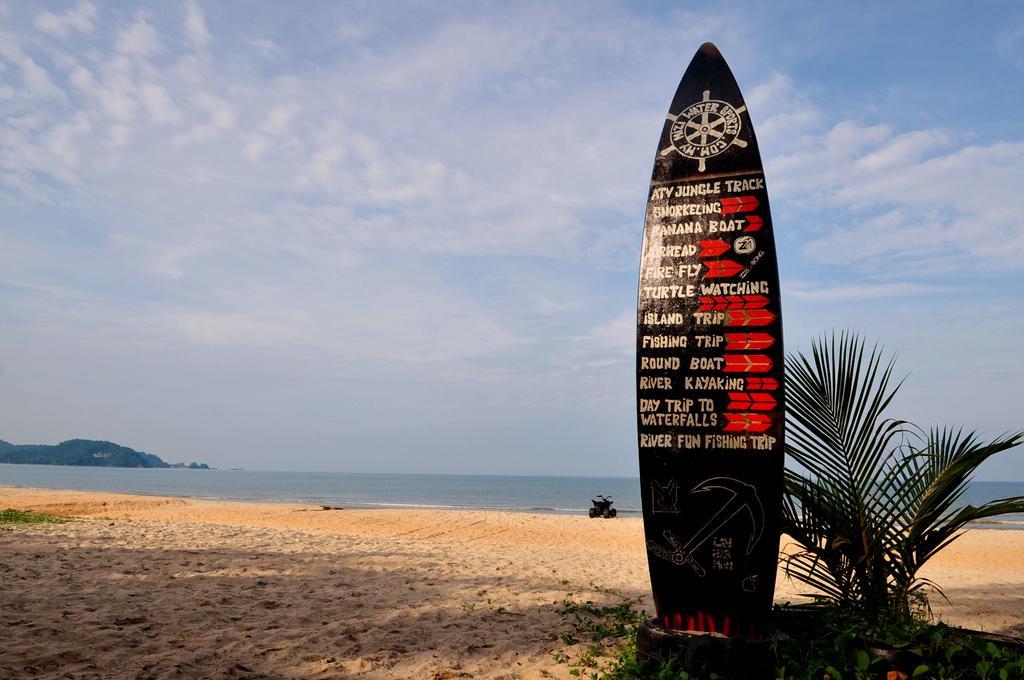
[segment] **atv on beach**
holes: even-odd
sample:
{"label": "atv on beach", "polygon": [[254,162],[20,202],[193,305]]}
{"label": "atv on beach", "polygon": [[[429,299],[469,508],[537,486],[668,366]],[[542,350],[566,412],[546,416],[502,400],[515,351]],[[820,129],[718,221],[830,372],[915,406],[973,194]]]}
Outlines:
{"label": "atv on beach", "polygon": [[592,499],[593,507],[589,509],[589,518],[595,518],[599,517],[606,518],[613,518],[617,516],[617,510],[610,507],[613,503],[612,497],[600,495]]}

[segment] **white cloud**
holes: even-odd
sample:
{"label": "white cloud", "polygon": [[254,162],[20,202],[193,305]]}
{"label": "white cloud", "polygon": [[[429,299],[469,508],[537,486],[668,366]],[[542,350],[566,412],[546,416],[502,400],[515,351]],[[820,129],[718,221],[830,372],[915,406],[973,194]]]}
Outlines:
{"label": "white cloud", "polygon": [[94,30],[97,13],[95,8],[90,2],[80,2],[77,6],[62,14],[58,14],[48,11],[41,12],[35,17],[33,24],[39,30],[63,39],[68,39],[73,32],[90,33]]}
{"label": "white cloud", "polygon": [[127,146],[134,134],[134,130],[131,126],[117,123],[110,125],[107,131],[107,142],[111,147],[115,149]]}
{"label": "white cloud", "polygon": [[271,39],[261,36],[251,36],[246,39],[247,43],[255,49],[266,59],[273,61],[280,61],[285,59],[287,55],[285,50]]}
{"label": "white cloud", "polygon": [[208,93],[201,92],[193,97],[193,102],[196,108],[203,116],[202,120],[193,124],[187,132],[176,136],[173,141],[175,145],[185,145],[214,140],[225,132],[234,128],[238,117],[236,110],[228,101]]}
{"label": "white cloud", "polygon": [[623,355],[632,358],[635,349],[637,338],[636,330],[637,316],[634,310],[629,309],[608,321],[602,322],[591,329],[581,340],[589,349],[596,350],[597,354],[606,355],[610,352],[617,355]]}
{"label": "white cloud", "polygon": [[0,56],[18,67],[25,93],[28,97],[42,99],[64,99],[64,93],[53,81],[48,71],[20,48],[17,41],[10,34],[6,34],[0,31]]}
{"label": "white cloud", "polygon": [[[898,140],[856,160],[853,171],[839,174],[831,190],[831,199],[850,216],[873,210],[876,216],[858,218],[855,224],[809,243],[807,251],[829,262],[863,263],[885,255],[885,261],[899,259],[906,266],[931,257],[962,254],[955,267],[984,271],[993,265],[1019,268],[1024,250],[1024,224],[1018,217],[1024,213],[1024,194],[1016,190],[1014,178],[1024,175],[1024,143],[1004,143],[956,148],[915,161],[911,159],[876,166],[869,172],[860,172],[871,161],[902,145]],[[940,143],[927,140],[946,140],[945,135],[932,131],[915,134],[916,141],[927,141],[925,146],[942,148]],[[896,156],[919,153],[903,148],[895,152]]]}
{"label": "white cloud", "polygon": [[77,66],[72,72],[69,80],[75,88],[85,93],[93,93],[97,88],[97,84],[90,70],[82,66]]}
{"label": "white cloud", "polygon": [[299,184],[305,184],[316,182],[325,185],[330,185],[330,180],[335,166],[347,156],[346,148],[341,143],[317,149],[311,157],[303,174],[298,177]]}
{"label": "white cloud", "polygon": [[81,139],[92,131],[92,126],[87,115],[80,113],[67,122],[56,126],[45,136],[45,144],[47,148],[61,163],[73,167],[79,165],[81,152]]}
{"label": "white cloud", "polygon": [[23,56],[20,62],[20,64],[25,82],[29,91],[36,96],[46,97],[63,96],[62,91],[54,84],[46,70],[38,65],[33,59],[27,56]]}
{"label": "white cloud", "polygon": [[197,47],[205,47],[209,44],[211,36],[207,27],[203,11],[196,0],[187,0],[185,4],[186,13],[184,26],[186,35],[190,42]]}
{"label": "white cloud", "polygon": [[148,83],[141,86],[141,91],[143,102],[151,121],[158,124],[166,123],[171,124],[178,123],[181,119],[181,114],[174,104],[167,90],[159,84]]}
{"label": "white cloud", "polygon": [[121,29],[117,34],[116,45],[118,52],[132,57],[146,57],[151,56],[162,49],[162,45],[159,34],[153,25],[144,16],[138,16],[130,26]]}
{"label": "white cloud", "polygon": [[138,90],[131,61],[126,57],[118,55],[112,57],[101,66],[100,81],[91,95],[94,101],[105,114],[119,124],[131,123],[135,121],[139,109]]}
{"label": "white cloud", "polygon": [[786,296],[802,300],[825,301],[849,301],[885,298],[895,298],[951,291],[950,287],[943,287],[904,282],[894,283],[871,283],[831,285],[827,283],[818,283],[794,281],[787,281],[784,287]]}
{"label": "white cloud", "polygon": [[864,155],[856,160],[857,169],[869,172],[879,172],[884,170],[897,169],[919,162],[925,157],[949,145],[951,141],[948,134],[940,130],[922,130],[898,135],[887,141],[883,146]]}
{"label": "white cloud", "polygon": [[[366,212],[332,225],[366,247],[470,255],[535,254],[572,258],[595,257],[622,267],[621,248],[629,242],[621,217],[612,224],[586,224],[585,211],[618,210],[623,198],[637,202],[643,194],[619,182],[632,172],[605,159],[619,157],[633,145],[613,130],[588,125],[587,143],[581,146],[575,137],[582,122],[622,115],[616,100],[599,91],[556,96],[554,106],[534,104],[537,83],[567,83],[565,75],[547,75],[547,60],[538,57],[538,48],[568,49],[566,30],[593,50],[623,49],[616,32],[575,28],[573,18],[554,11],[541,13],[554,24],[540,31],[531,28],[533,9],[530,22],[498,17],[447,20],[415,42],[381,54],[367,53],[327,71],[295,72],[281,79],[226,82],[214,63],[180,54],[168,69],[109,53],[97,44],[90,58],[69,71],[74,87],[92,98],[91,116],[111,119],[94,129],[98,139],[112,140],[115,148],[93,148],[92,164],[138,165],[146,177],[150,158],[187,164],[193,177],[239,176],[238,160],[248,161],[256,186],[273,186],[290,200],[314,200],[323,219],[334,220],[337,207],[352,203]],[[464,114],[454,97],[472,94],[519,67],[530,75],[500,95],[515,109],[481,118]],[[151,56],[160,44],[156,28],[142,15],[118,37],[118,52]],[[396,102],[414,100],[417,90],[424,95],[409,112]],[[638,169],[648,165],[647,153],[636,153]],[[578,157],[578,167],[562,162],[566,157]],[[496,166],[488,159],[506,159]]]}
{"label": "white cloud", "polygon": [[293,104],[275,106],[267,115],[260,127],[261,131],[267,134],[278,136],[288,132],[290,124],[300,112],[299,105]]}
{"label": "white cloud", "polygon": [[304,319],[304,315],[296,314],[293,319],[280,319],[270,320],[255,318],[244,314],[234,313],[217,314],[211,313],[193,313],[174,318],[173,321],[188,340],[205,345],[228,347],[255,345],[277,345],[283,342],[293,341],[301,335],[295,325]]}
{"label": "white cloud", "polygon": [[271,140],[261,135],[246,135],[243,152],[248,159],[252,161],[259,161],[271,147]]}
{"label": "white cloud", "polygon": [[856,270],[888,271],[916,277],[953,269],[981,271],[994,263],[1003,268],[1020,268],[1024,251],[1024,223],[1018,219],[1024,212],[1024,192],[1016,191],[1014,178],[1024,175],[1024,142],[997,142],[979,145],[937,127],[900,132],[886,123],[871,124],[849,119],[827,125],[819,109],[794,93],[788,78],[776,74],[754,90],[751,99],[769,103],[776,97],[786,104],[772,112],[759,128],[760,138],[772,137],[774,147],[765,156],[774,202],[799,206],[818,223],[803,235],[804,252],[821,262],[846,265]]}
{"label": "white cloud", "polygon": [[1017,25],[1008,27],[998,35],[995,42],[997,54],[1019,67],[1024,67],[1024,23],[1018,23]]}
{"label": "white cloud", "polygon": [[174,280],[179,280],[185,277],[190,260],[206,254],[216,248],[216,241],[206,237],[201,237],[192,241],[181,244],[164,243],[157,254],[150,260],[149,271],[159,276]]}

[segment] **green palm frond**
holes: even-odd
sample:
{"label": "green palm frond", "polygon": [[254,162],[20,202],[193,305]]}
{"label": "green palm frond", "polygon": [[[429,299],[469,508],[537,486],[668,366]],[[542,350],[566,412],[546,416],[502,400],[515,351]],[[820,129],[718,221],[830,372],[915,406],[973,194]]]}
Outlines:
{"label": "green palm frond", "polygon": [[905,421],[886,417],[886,412],[903,381],[894,381],[894,358],[885,359],[879,345],[868,349],[862,339],[851,333],[839,333],[812,343],[811,358],[799,353],[786,358],[787,453],[807,474],[786,470],[783,512],[786,531],[800,548],[782,560],[787,575],[840,602],[877,611],[909,613],[910,599],[925,587],[938,588],[916,574],[927,561],[962,534],[973,521],[1010,512],[1024,512],[1024,497],[1005,498],[976,507],[960,503],[975,470],[992,456],[1024,443],[1024,433],[1007,435],[985,444],[976,434],[950,429],[933,429],[925,434]]}
{"label": "green palm frond", "polygon": [[956,505],[964,493],[975,470],[992,456],[1021,444],[1024,439],[1024,433],[1005,435],[987,444],[980,442],[974,432],[963,434],[962,430],[936,429],[929,433],[924,451],[929,473],[930,483],[920,491],[917,512],[909,523],[909,543],[915,548],[914,561],[920,566],[960,535],[968,523],[1003,514],[1024,512],[1024,497],[1014,497],[992,501],[979,507]]}

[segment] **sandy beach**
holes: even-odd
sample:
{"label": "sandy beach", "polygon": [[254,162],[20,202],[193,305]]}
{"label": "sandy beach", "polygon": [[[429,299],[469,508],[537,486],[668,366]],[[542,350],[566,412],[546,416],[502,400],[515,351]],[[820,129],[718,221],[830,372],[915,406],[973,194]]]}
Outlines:
{"label": "sandy beach", "polygon": [[[548,634],[566,628],[553,606],[568,596],[610,603],[619,601],[610,588],[652,612],[641,523],[638,519],[594,520],[582,517],[470,511],[332,510],[293,504],[219,502],[188,499],[0,487],[0,506],[82,518],[66,524],[13,525],[0,530],[0,607],[4,644],[0,651],[0,678],[507,678],[569,677],[567,666],[556,662],[552,654],[567,648]],[[934,561],[925,575],[944,587],[950,602],[933,597],[935,614],[951,624],[1004,633],[1024,633],[1024,531],[973,530]],[[776,601],[795,601],[802,588],[779,577]]]}

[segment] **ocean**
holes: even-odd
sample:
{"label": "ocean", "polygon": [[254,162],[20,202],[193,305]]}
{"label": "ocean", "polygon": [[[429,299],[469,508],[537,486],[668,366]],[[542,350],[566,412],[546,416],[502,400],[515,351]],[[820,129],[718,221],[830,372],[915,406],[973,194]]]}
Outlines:
{"label": "ocean", "polygon": [[0,464],[0,485],[116,492],[215,499],[291,502],[348,507],[400,507],[446,509],[480,509],[567,514],[585,513],[594,494],[612,496],[619,514],[641,516],[639,478],[512,476],[341,473],[333,472],[295,472],[236,470],[200,470],[153,468],[102,468],[98,467]]}
{"label": "ocean", "polygon": [[[157,469],[0,464],[0,486],[13,486],[100,491],[231,500],[291,502],[356,508],[397,507],[447,509],[479,509],[558,514],[584,514],[591,505],[590,499],[598,494],[612,497],[620,515],[640,517],[641,511],[640,486],[638,478],[338,473],[334,472],[280,472],[276,471]],[[1024,494],[1024,482],[973,482],[962,502],[972,504]],[[985,524],[993,528],[1024,529],[1024,514],[1002,516]]]}

